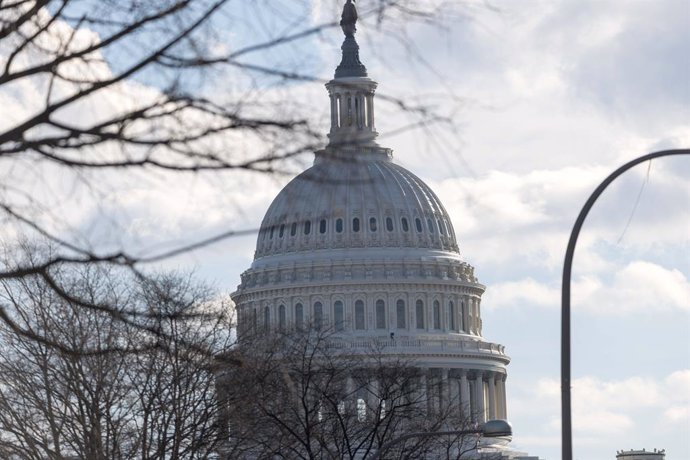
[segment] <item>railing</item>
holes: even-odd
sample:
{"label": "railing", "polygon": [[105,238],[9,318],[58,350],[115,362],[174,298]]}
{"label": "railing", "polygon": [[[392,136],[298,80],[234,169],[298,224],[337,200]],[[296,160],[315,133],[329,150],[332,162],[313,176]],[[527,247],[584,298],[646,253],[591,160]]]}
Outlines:
{"label": "railing", "polygon": [[338,349],[386,349],[398,351],[410,351],[415,348],[433,349],[441,351],[455,352],[457,351],[493,354],[505,356],[505,348],[503,345],[487,342],[468,340],[436,339],[415,339],[403,338],[399,339],[377,338],[370,339],[350,340],[329,340],[328,347]]}

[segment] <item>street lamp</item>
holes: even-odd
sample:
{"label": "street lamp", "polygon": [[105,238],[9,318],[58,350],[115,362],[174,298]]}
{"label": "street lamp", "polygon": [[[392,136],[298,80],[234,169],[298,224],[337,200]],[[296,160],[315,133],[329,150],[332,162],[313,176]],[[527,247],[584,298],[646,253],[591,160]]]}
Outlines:
{"label": "street lamp", "polygon": [[489,420],[477,428],[468,430],[442,431],[408,433],[392,440],[384,444],[373,455],[369,460],[378,460],[382,454],[389,450],[393,446],[397,444],[413,438],[428,438],[444,436],[458,436],[470,434],[477,434],[483,437],[494,438],[512,436],[512,426],[507,420]]}
{"label": "street lamp", "polygon": [[561,321],[561,390],[562,422],[562,460],[572,460],[572,428],[571,405],[571,351],[570,300],[572,265],[576,243],[585,219],[593,205],[606,188],[618,177],[631,168],[639,164],[656,158],[690,154],[690,149],[677,149],[651,153],[632,160],[620,167],[608,176],[593,192],[581,210],[572,229],[566,252],[564,263],[562,284]]}

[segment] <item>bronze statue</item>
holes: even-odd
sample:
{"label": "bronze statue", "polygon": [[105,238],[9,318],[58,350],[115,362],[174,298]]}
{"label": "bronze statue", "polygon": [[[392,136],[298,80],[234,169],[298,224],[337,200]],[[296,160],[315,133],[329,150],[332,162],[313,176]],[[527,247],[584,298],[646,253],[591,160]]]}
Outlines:
{"label": "bronze statue", "polygon": [[354,0],[347,0],[347,2],[344,6],[341,18],[340,24],[343,31],[346,36],[353,36],[356,31],[356,22],[358,17],[355,5],[353,3]]}

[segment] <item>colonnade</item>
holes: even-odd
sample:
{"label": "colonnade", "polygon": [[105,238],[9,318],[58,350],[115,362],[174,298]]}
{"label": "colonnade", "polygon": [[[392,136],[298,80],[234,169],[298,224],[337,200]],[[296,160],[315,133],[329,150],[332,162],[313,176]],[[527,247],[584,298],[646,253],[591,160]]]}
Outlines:
{"label": "colonnade", "polygon": [[467,419],[479,422],[494,419],[506,419],[507,415],[505,386],[506,374],[501,372],[476,370],[456,369],[429,369],[423,369],[421,377],[420,387],[424,393],[421,399],[428,401],[430,411],[435,411],[445,407],[457,411]]}
{"label": "colonnade", "polygon": [[[413,400],[426,406],[424,409],[431,414],[444,411],[446,415],[453,415],[460,416],[465,420],[482,423],[488,420],[507,418],[506,394],[506,374],[498,371],[438,368],[422,368],[415,387]],[[376,379],[370,380],[362,398],[368,407],[374,407],[378,406],[379,385]],[[354,383],[352,377],[348,377],[345,387],[347,394],[352,394]],[[355,395],[348,407],[356,407],[358,399]]]}
{"label": "colonnade", "polygon": [[[482,423],[488,420],[497,419],[507,419],[506,392],[505,382],[506,374],[502,372],[490,371],[440,368],[442,369],[428,368],[421,370],[414,393],[414,400],[426,406],[425,410],[431,414],[445,411],[446,415],[457,415],[466,420]],[[367,391],[367,406],[372,407],[377,405],[378,384],[375,379],[370,381]],[[349,378],[347,388],[352,388],[351,378]]]}

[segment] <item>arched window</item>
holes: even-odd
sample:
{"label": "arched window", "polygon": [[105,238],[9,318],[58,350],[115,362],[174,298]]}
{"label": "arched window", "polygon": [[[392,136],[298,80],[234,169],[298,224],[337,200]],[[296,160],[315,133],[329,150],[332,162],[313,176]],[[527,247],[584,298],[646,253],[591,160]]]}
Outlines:
{"label": "arched window", "polygon": [[404,232],[408,232],[409,230],[409,226],[408,221],[406,217],[402,217],[401,220],[402,228]]}
{"label": "arched window", "polygon": [[371,217],[369,220],[369,227],[371,232],[376,232],[377,230],[377,222],[375,217]]}
{"label": "arched window", "polygon": [[352,231],[355,232],[359,232],[360,230],[360,219],[356,217],[354,217],[352,223]]}
{"label": "arched window", "polygon": [[427,225],[429,232],[433,234],[434,233],[434,229],[432,220],[431,218],[427,218]]}
{"label": "arched window", "polygon": [[454,303],[451,300],[449,303],[449,326],[452,331],[456,331],[456,315]]}
{"label": "arched window", "polygon": [[387,231],[392,232],[393,230],[393,221],[391,217],[387,217],[386,220],[386,227]]}
{"label": "arched window", "polygon": [[365,330],[365,313],[364,302],[361,300],[357,300],[355,303],[355,329],[360,330]]}
{"label": "arched window", "polygon": [[438,300],[433,301],[433,325],[434,329],[441,329],[441,320],[440,309],[440,305]]}
{"label": "arched window", "polygon": [[300,302],[295,305],[295,325],[296,329],[300,330],[303,328],[304,320],[304,315],[303,306]]}
{"label": "arched window", "polygon": [[270,327],[270,309],[267,305],[264,310],[264,330],[268,331]]}
{"label": "arched window", "polygon": [[316,329],[320,329],[322,327],[323,323],[323,307],[322,303],[318,301],[314,303],[313,310],[313,322],[314,326]]}
{"label": "arched window", "polygon": [[307,220],[304,224],[304,233],[305,235],[309,235],[311,231],[311,221]]}
{"label": "arched window", "polygon": [[437,219],[437,224],[439,228],[439,232],[441,235],[445,235],[444,226],[444,225],[442,221],[443,220]]}
{"label": "arched window", "polygon": [[415,218],[415,223],[416,229],[418,233],[421,233],[423,229],[422,230],[422,226],[421,219],[419,218]]}
{"label": "arched window", "polygon": [[291,236],[295,236],[297,231],[297,223],[292,223],[291,225],[291,229],[290,234]]}
{"label": "arched window", "polygon": [[343,220],[342,218],[338,218],[336,221],[336,232],[338,233],[342,233],[343,231]]}
{"label": "arched window", "polygon": [[321,219],[320,222],[319,226],[319,230],[320,234],[322,234],[326,233],[327,227],[327,220],[325,219]]}
{"label": "arched window", "polygon": [[344,331],[344,311],[343,302],[338,300],[334,302],[334,325],[336,331]]}
{"label": "arched window", "polygon": [[281,224],[279,230],[279,237],[283,239],[285,227],[285,224]]}
{"label": "arched window", "polygon": [[416,301],[416,328],[419,329],[424,329],[425,319],[424,305],[423,301],[420,299]]}
{"label": "arched window", "polygon": [[271,226],[270,228],[270,232],[269,239],[273,239],[274,234],[275,226]]}
{"label": "arched window", "polygon": [[376,329],[386,329],[386,316],[385,303],[383,299],[377,300],[375,305],[376,321]]}
{"label": "arched window", "polygon": [[406,329],[406,309],[404,300],[400,299],[396,303],[396,321],[398,329]]}
{"label": "arched window", "polygon": [[364,422],[366,421],[367,413],[367,406],[366,402],[363,398],[359,398],[358,397],[356,406],[357,414],[357,420],[360,422]]}
{"label": "arched window", "polygon": [[285,305],[280,304],[279,309],[279,313],[278,311],[279,321],[279,328],[280,332],[285,330],[286,320],[286,312]]}

